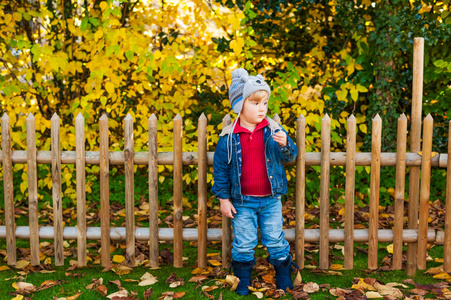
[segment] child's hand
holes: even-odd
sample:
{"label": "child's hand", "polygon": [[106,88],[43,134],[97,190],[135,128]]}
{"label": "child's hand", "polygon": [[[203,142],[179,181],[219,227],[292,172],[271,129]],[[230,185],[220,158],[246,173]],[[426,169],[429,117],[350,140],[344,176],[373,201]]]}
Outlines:
{"label": "child's hand", "polygon": [[233,219],[233,214],[236,214],[236,211],[233,205],[229,200],[230,199],[220,199],[220,208],[222,215],[230,218]]}
{"label": "child's hand", "polygon": [[279,131],[273,135],[272,136],[274,141],[278,143],[281,147],[283,147],[287,145],[287,136],[285,132],[281,130]]}

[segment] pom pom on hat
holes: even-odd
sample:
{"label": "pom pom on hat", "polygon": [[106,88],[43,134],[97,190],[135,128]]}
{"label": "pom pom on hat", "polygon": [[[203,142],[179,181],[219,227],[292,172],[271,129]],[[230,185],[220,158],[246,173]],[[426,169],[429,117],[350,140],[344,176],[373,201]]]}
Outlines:
{"label": "pom pom on hat", "polygon": [[245,99],[255,92],[261,90],[268,91],[268,98],[271,92],[269,86],[264,80],[262,75],[253,76],[249,76],[248,72],[244,68],[235,69],[232,73],[232,80],[229,91],[229,99],[234,113],[240,113]]}

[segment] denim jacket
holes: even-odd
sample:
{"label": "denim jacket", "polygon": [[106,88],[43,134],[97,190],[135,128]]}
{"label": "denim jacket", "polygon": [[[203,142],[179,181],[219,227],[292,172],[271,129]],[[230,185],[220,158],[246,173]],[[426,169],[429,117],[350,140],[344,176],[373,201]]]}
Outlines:
{"label": "denim jacket", "polygon": [[[232,141],[232,159],[228,164],[227,138],[228,133],[232,130],[232,124],[225,127],[221,133],[214,155],[213,169],[214,175],[214,182],[212,191],[217,198],[242,200],[240,179],[242,165],[241,154],[241,147],[239,135],[234,133],[231,135]],[[283,163],[288,163],[294,160],[297,155],[297,147],[287,133],[287,145],[282,147],[272,139],[270,125],[277,131],[282,130],[286,133],[282,126],[268,117],[266,118],[270,124],[264,128],[263,136],[265,147],[266,168],[271,186],[272,196],[281,196],[287,193],[287,179]]]}

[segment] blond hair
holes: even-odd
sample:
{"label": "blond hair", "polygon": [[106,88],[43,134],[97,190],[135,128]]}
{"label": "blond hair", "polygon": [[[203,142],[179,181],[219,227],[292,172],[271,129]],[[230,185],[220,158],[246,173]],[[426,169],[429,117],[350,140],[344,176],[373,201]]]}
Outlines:
{"label": "blond hair", "polygon": [[250,95],[250,96],[245,99],[245,101],[250,101],[257,102],[257,103],[261,102],[264,98],[269,96],[268,92],[264,90],[258,90]]}

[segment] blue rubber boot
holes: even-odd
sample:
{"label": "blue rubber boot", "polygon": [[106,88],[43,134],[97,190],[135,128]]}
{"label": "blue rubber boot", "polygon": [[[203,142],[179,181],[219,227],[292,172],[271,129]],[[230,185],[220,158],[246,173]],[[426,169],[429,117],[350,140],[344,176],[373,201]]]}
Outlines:
{"label": "blue rubber boot", "polygon": [[291,278],[291,272],[294,272],[299,269],[299,268],[293,260],[290,254],[286,259],[282,260],[273,259],[270,257],[268,257],[268,261],[274,268],[276,272],[275,276],[276,280],[277,289],[281,289],[286,292],[288,287],[289,291],[293,289],[293,284]]}
{"label": "blue rubber boot", "polygon": [[248,295],[250,292],[247,286],[251,286],[251,274],[253,267],[256,263],[256,259],[255,258],[251,261],[244,262],[236,261],[232,261],[231,266],[234,275],[240,279],[240,281],[235,291],[238,295]]}

